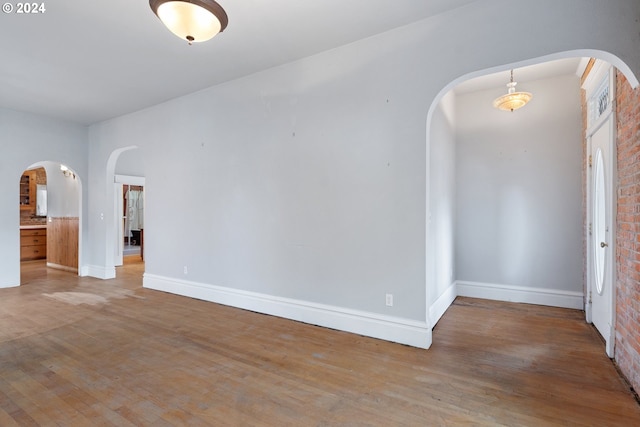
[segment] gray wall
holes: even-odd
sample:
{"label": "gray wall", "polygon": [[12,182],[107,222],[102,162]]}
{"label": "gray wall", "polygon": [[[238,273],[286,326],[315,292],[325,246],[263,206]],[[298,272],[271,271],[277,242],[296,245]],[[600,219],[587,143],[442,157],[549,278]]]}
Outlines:
{"label": "gray wall", "polygon": [[118,157],[114,172],[119,175],[123,175],[140,177],[144,177],[145,174],[144,169],[144,160],[139,149],[132,149],[124,152]]}
{"label": "gray wall", "polygon": [[[631,71],[640,72],[637,22],[640,6],[636,0],[603,1],[599,0],[533,1],[485,0],[424,21],[234,81],[91,127],[88,139],[84,128],[0,109],[0,194],[9,195],[0,205],[0,287],[18,283],[18,210],[13,199],[21,171],[40,160],[61,161],[77,171],[83,185],[83,217],[89,244],[81,248],[84,268],[113,270],[114,212],[113,177],[119,149],[138,145],[146,177],[146,272],[180,280],[187,280],[424,321],[435,275],[427,279],[426,217],[431,208],[430,155],[438,156],[438,145],[430,146],[431,112],[442,95],[464,78],[559,57],[593,55],[610,61],[637,83]],[[535,23],[522,32],[522,21],[505,19],[509,12]],[[384,306],[384,293],[394,293],[395,306]],[[527,208],[514,195],[514,204],[527,213]],[[528,257],[525,269],[539,260]],[[507,222],[504,226],[513,229],[517,224]]]}
{"label": "gray wall", "polygon": [[[16,286],[20,284],[19,244],[19,209],[17,201],[18,183],[22,172],[35,163],[47,160],[65,164],[77,172],[78,179],[85,180],[87,175],[87,131],[85,127],[36,115],[0,108],[0,250],[0,287]],[[87,201],[86,186],[81,200]],[[86,228],[83,235],[86,237]]]}
{"label": "gray wall", "polygon": [[78,176],[64,176],[61,170],[59,162],[47,161],[36,164],[45,168],[47,176],[47,201],[48,208],[47,217],[80,217],[80,207],[81,185]]}
{"label": "gray wall", "polygon": [[[564,56],[599,55],[629,71],[625,64],[606,53],[579,50],[586,47],[623,56],[627,64],[640,71],[640,54],[636,45],[638,2],[564,1],[517,2],[517,13],[535,24],[522,31],[520,20],[506,21],[504,12],[515,9],[510,0],[476,2],[443,15],[221,85],[132,114],[90,127],[89,165],[92,171],[89,216],[91,244],[89,261],[97,267],[112,267],[113,188],[106,171],[113,151],[136,144],[145,163],[146,189],[145,246],[146,273],[242,290],[424,321],[431,282],[426,280],[426,213],[432,198],[427,197],[430,157],[428,133],[430,107],[459,80],[517,64],[521,65]],[[531,270],[539,261],[520,253],[524,268]],[[384,293],[395,294],[394,307],[384,306]],[[504,226],[512,231],[521,222],[507,222]],[[516,199],[512,202],[524,211],[529,208]],[[544,177],[544,164],[538,165]]]}
{"label": "gray wall", "polygon": [[456,128],[455,105],[456,101],[454,92],[449,92],[438,105],[432,119],[430,131],[430,158],[429,175],[430,187],[429,191],[430,209],[427,219],[428,226],[427,255],[427,278],[430,301],[435,301],[453,282],[455,278],[454,249],[455,240],[456,166]]}
{"label": "gray wall", "polygon": [[[427,106],[422,100],[412,100],[412,87],[394,84],[395,66],[379,55],[374,43],[368,42],[356,57],[352,48],[339,49],[194,94],[123,118],[91,127],[91,146],[102,149],[90,156],[91,168],[104,168],[109,150],[135,140],[145,163],[146,190],[145,245],[146,272],[153,274],[313,302],[420,318],[425,312],[424,242],[425,146],[424,126]],[[395,294],[395,306],[385,307],[386,292]],[[109,211],[107,206],[93,215]],[[408,104],[413,112],[403,111]]]}
{"label": "gray wall", "polygon": [[582,215],[582,186],[581,182],[582,136],[579,78],[574,76],[519,83],[518,89],[534,93],[534,99],[525,107],[512,113],[493,109],[490,102],[502,93],[491,90],[462,95],[456,98],[457,136],[457,188],[456,263],[458,280],[553,289],[581,292],[583,288]]}

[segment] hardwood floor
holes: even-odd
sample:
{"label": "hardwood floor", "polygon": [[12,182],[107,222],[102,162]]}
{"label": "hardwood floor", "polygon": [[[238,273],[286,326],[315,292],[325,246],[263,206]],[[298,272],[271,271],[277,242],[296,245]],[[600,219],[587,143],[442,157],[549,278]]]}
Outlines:
{"label": "hardwood floor", "polygon": [[103,281],[45,268],[43,262],[24,263],[22,287],[0,290],[0,426],[360,426],[543,426],[564,425],[587,426],[640,426],[640,407],[608,358],[596,332],[584,322],[581,311],[459,298],[434,329],[434,344],[430,350],[422,350],[141,288],[142,263],[134,256],[118,272],[118,280]]}

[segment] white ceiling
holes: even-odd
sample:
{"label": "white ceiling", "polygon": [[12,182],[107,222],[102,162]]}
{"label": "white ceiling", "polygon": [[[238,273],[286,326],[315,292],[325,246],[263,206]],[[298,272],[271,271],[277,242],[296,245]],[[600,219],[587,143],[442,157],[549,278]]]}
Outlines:
{"label": "white ceiling", "polygon": [[[582,58],[567,58],[518,68],[514,69],[514,81],[523,83],[564,75],[574,75],[581,76],[587,62]],[[499,72],[471,79],[463,82],[454,88],[456,94],[468,93],[491,88],[503,88],[506,94],[507,89],[506,85],[510,80],[510,70]],[[518,85],[517,89],[521,88]]]}
{"label": "white ceiling", "polygon": [[[469,4],[475,0],[218,0],[229,16],[229,25],[225,31],[210,41],[189,46],[167,30],[151,10],[147,0],[56,0],[44,2],[46,13],[25,15],[0,13],[0,107],[32,112],[85,124],[93,123],[142,109],[185,94],[314,54]],[[505,85],[504,77],[500,77],[498,85]]]}

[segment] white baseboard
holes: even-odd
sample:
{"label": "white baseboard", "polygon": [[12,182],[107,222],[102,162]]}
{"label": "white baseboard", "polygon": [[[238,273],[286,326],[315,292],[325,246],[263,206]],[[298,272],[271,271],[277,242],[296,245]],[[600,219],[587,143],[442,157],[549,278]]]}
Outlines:
{"label": "white baseboard", "polygon": [[116,277],[116,272],[115,267],[106,267],[100,266],[90,265],[86,267],[87,271],[87,276],[93,277],[105,280],[112,279]]}
{"label": "white baseboard", "polygon": [[85,265],[85,266],[80,267],[79,272],[79,276],[84,277],[89,276],[89,267]]}
{"label": "white baseboard", "polygon": [[171,293],[285,318],[306,323],[353,333],[408,345],[420,348],[429,348],[432,341],[432,331],[427,323],[389,316],[297,300],[206,284],[181,280],[145,273],[143,277],[143,287]]}
{"label": "white baseboard", "polygon": [[458,295],[457,290],[457,285],[455,281],[443,292],[431,306],[429,309],[429,315],[430,323],[433,327],[444,314],[449,307],[453,302]]}
{"label": "white baseboard", "polygon": [[19,287],[20,285],[20,283],[16,284],[12,284],[6,283],[8,284],[1,284],[0,282],[0,289],[16,287]]}
{"label": "white baseboard", "polygon": [[54,263],[51,263],[47,262],[47,267],[51,268],[65,271],[69,272],[78,273],[78,268],[75,268],[62,265]]}
{"label": "white baseboard", "polygon": [[462,281],[456,281],[456,287],[458,296],[470,297],[512,302],[518,302],[541,305],[577,309],[584,310],[584,294],[581,292],[564,291],[552,289],[525,287],[474,282]]}

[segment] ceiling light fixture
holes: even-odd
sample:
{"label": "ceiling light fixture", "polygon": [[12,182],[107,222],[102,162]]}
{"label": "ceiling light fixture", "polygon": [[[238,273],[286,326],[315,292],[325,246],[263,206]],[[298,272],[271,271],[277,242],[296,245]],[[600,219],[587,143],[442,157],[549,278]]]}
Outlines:
{"label": "ceiling light fixture", "polygon": [[181,39],[187,40],[190,46],[193,42],[203,42],[212,38],[227,27],[228,21],[227,15],[223,8],[214,0],[150,0],[149,3],[152,10],[165,25],[168,29]]}
{"label": "ceiling light fixture", "polygon": [[65,177],[69,177],[73,176],[74,180],[76,177],[75,173],[70,170],[66,165],[62,164],[60,165],[60,169]]}
{"label": "ceiling light fixture", "polygon": [[513,79],[513,70],[511,70],[511,77],[510,81],[507,85],[508,89],[508,93],[495,99],[493,102],[493,106],[498,109],[511,112],[524,106],[532,99],[532,94],[528,92],[516,92],[514,87],[518,84]]}

